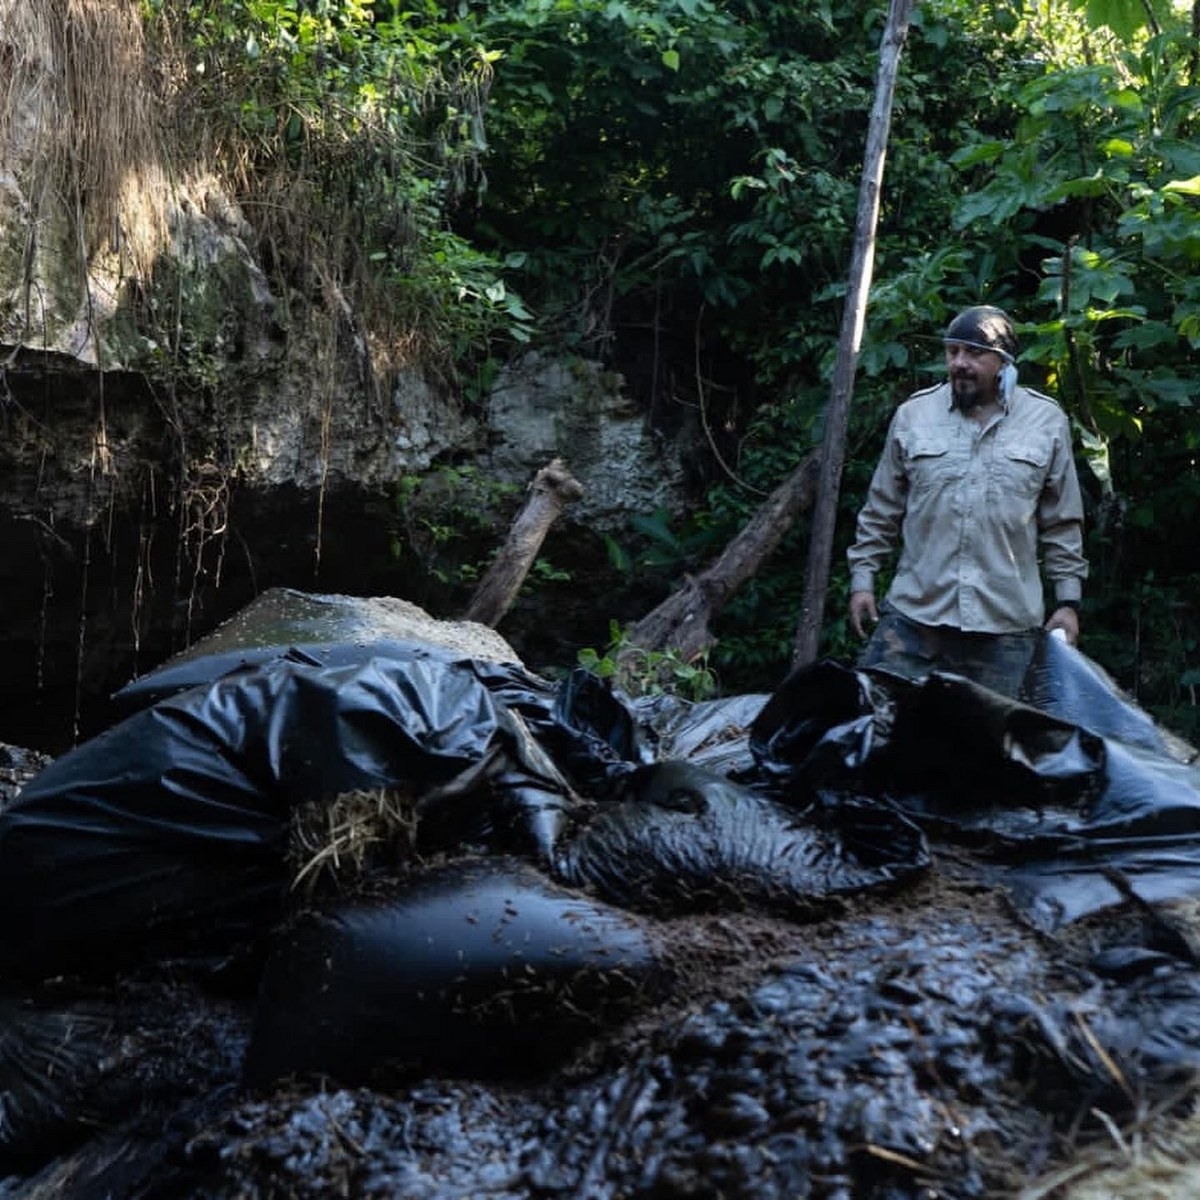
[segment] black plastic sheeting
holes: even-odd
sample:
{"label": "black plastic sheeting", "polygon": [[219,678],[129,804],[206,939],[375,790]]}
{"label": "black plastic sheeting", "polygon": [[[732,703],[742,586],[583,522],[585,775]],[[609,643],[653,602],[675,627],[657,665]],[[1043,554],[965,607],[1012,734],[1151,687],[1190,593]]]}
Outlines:
{"label": "black plastic sheeting", "polygon": [[139,953],[212,953],[261,932],[279,916],[287,884],[285,857],[288,821],[300,801],[417,782],[439,803],[463,811],[460,794],[487,796],[470,807],[471,826],[460,823],[460,834],[547,858],[572,809],[583,804],[514,712],[499,702],[472,672],[423,656],[400,660],[373,656],[360,648],[358,665],[315,668],[282,658],[193,688],[135,714],[58,759],[32,780],[0,817],[0,912],[12,918],[0,948],[0,972],[27,975],[79,970]]}
{"label": "black plastic sheeting", "polygon": [[246,1055],[245,1077],[252,1086],[293,1074],[317,1074],[375,1082],[402,1069],[512,1075],[533,1074],[558,1057],[562,1049],[627,1013],[632,1003],[653,994],[662,972],[649,936],[640,921],[553,884],[527,865],[500,857],[458,862],[430,872],[392,895],[369,896],[298,914],[277,936],[264,970],[257,1016]]}
{"label": "black plastic sheeting", "polygon": [[[461,1021],[515,969],[503,938],[482,956],[473,923],[459,917],[481,903],[494,934],[499,904],[529,915],[528,937],[555,948],[562,972],[547,971],[543,954],[518,1005],[520,1027],[570,977],[600,1010],[632,979],[636,995],[655,972],[654,953],[627,918],[740,908],[801,920],[827,913],[842,897],[897,887],[931,867],[930,843],[963,845],[1046,927],[1079,918],[1135,893],[1146,900],[1200,895],[1200,780],[1191,750],[1161,731],[1078,651],[1044,638],[1020,701],[1010,701],[955,675],[935,674],[919,683],[826,662],[791,674],[770,697],[736,697],[695,706],[663,698],[632,703],[581,670],[554,685],[514,664],[474,660],[449,649],[346,632],[327,620],[320,639],[194,653],[122,690],[126,718],[44,769],[0,815],[0,973],[13,980],[113,969],[144,958],[222,956],[250,943],[268,955],[251,1072],[256,1079],[341,1064],[352,1079],[366,1075],[353,1031],[391,1029],[385,1051],[402,1060],[440,1036],[444,1049],[485,1045],[494,1025]],[[400,787],[417,795],[415,852],[448,864],[423,877],[406,864],[382,895],[331,896],[308,906],[289,890],[289,825],[298,807],[353,791]],[[588,935],[557,939],[585,896]],[[430,1007],[423,997],[454,994],[452,1004]],[[423,959],[413,951],[422,938],[437,948]]]}
{"label": "black plastic sheeting", "polygon": [[562,844],[555,861],[556,874],[566,882],[590,889],[615,905],[659,915],[713,911],[763,911],[801,918],[826,912],[829,898],[881,889],[909,877],[928,866],[929,858],[921,830],[898,812],[851,797],[812,797],[801,808],[780,804],[703,767],[679,761],[665,761],[639,770],[624,782],[629,798],[604,805],[590,822]]}
{"label": "black plastic sheeting", "polygon": [[1130,889],[1146,901],[1200,897],[1200,773],[1193,750],[1155,726],[1148,716],[1108,684],[1099,668],[1078,651],[1049,637],[1041,640],[1020,701],[1009,700],[958,676],[936,673],[919,682],[827,663],[793,674],[767,702],[749,734],[756,765],[741,778],[780,794],[831,784],[891,804],[917,822],[930,837],[967,846],[985,863],[993,864],[1019,904],[1045,928],[1054,928],[1119,903]]}
{"label": "black plastic sheeting", "polygon": [[0,971],[33,977],[120,962],[136,954],[207,954],[265,933],[283,912],[287,889],[285,858],[288,820],[301,802],[399,785],[421,792],[417,844],[422,853],[463,851],[517,853],[555,877],[631,907],[643,887],[654,905],[677,911],[711,908],[717,895],[792,914],[809,911],[839,894],[888,885],[929,865],[922,837],[904,818],[888,810],[862,823],[817,812],[813,796],[785,806],[699,766],[690,766],[686,788],[660,786],[662,770],[622,757],[655,740],[609,690],[581,671],[549,698],[539,688],[519,689],[513,672],[416,656],[378,656],[359,646],[357,665],[309,666],[286,654],[161,700],[65,755],[38,775],[0,817],[0,913],[23,913],[0,948]]}
{"label": "black plastic sheeting", "polygon": [[769,697],[738,697],[694,706],[663,699],[633,704],[581,671],[554,686],[513,664],[483,663],[425,643],[359,641],[259,647],[189,657],[124,689],[149,705],[49,766],[0,818],[0,902],[28,912],[21,935],[0,948],[0,969],[36,973],[109,958],[127,933],[139,947],[169,945],[178,951],[251,934],[278,915],[286,883],[282,853],[287,821],[297,802],[349,790],[415,783],[429,794],[422,813],[427,846],[469,844],[526,855],[563,881],[592,887],[615,904],[652,908],[760,899],[804,912],[815,898],[889,883],[928,864],[914,827],[973,846],[989,861],[1009,864],[1013,887],[1047,923],[1071,920],[1119,899],[1110,872],[1124,871],[1149,900],[1194,893],[1200,826],[1200,779],[1193,761],[1082,654],[1050,638],[1042,640],[1021,701],[1010,701],[950,674],[915,682],[826,662],[793,674]]}

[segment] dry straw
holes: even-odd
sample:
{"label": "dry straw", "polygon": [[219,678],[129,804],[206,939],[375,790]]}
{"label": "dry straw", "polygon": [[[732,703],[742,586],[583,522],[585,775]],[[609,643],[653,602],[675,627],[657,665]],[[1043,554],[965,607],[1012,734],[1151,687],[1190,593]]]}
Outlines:
{"label": "dry straw", "polygon": [[340,886],[356,880],[374,865],[401,861],[413,856],[416,826],[416,800],[409,791],[383,789],[347,791],[327,800],[314,800],[298,806],[291,821],[288,858],[293,874],[292,889],[310,895],[326,884]]}

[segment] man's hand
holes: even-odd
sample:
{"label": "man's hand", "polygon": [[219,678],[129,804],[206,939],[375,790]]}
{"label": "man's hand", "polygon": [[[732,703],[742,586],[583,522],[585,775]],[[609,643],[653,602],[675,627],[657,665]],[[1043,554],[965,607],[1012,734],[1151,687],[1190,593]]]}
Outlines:
{"label": "man's hand", "polygon": [[857,636],[861,639],[866,639],[869,635],[869,631],[863,627],[864,617],[869,618],[872,624],[877,624],[879,619],[874,593],[870,591],[856,591],[851,593],[849,604],[849,615],[851,627]]}
{"label": "man's hand", "polygon": [[1079,635],[1079,621],[1077,612],[1073,607],[1063,606],[1056,609],[1050,616],[1045,624],[1046,631],[1051,632],[1056,629],[1063,629],[1069,644],[1073,646],[1077,646]]}

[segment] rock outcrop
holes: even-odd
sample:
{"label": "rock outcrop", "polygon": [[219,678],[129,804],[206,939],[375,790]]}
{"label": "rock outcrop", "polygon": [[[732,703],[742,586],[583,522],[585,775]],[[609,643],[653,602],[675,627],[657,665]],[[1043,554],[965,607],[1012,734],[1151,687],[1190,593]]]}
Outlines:
{"label": "rock outcrop", "polygon": [[[402,597],[431,604],[398,507],[417,479],[441,462],[467,466],[480,477],[520,488],[554,455],[561,455],[586,489],[570,519],[615,531],[634,513],[680,507],[681,473],[675,453],[657,439],[617,378],[588,363],[568,366],[534,357],[504,372],[492,396],[469,405],[447,380],[381,345],[336,276],[310,263],[304,272],[281,272],[270,245],[210,167],[181,158],[165,134],[174,97],[160,66],[150,60],[137,11],[121,4],[46,5],[40,0],[0,0],[0,541],[0,655],[6,667],[1,699],[22,715],[1,737],[56,750],[94,726],[107,691],[183,647],[272,585]],[[455,533],[453,511],[440,524]]]}

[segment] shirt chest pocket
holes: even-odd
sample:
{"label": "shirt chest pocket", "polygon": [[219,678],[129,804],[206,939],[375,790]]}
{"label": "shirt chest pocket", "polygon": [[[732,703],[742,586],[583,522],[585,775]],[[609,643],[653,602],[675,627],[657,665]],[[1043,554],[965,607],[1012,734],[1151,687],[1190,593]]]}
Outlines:
{"label": "shirt chest pocket", "polygon": [[1030,442],[997,445],[992,467],[993,482],[1001,495],[1018,496],[1024,499],[1034,498],[1040,493],[1046,479],[1051,455],[1049,445]]}
{"label": "shirt chest pocket", "polygon": [[918,495],[935,488],[943,488],[958,481],[963,476],[964,466],[955,453],[953,445],[947,439],[925,436],[915,436],[907,443],[905,456],[910,492]]}

